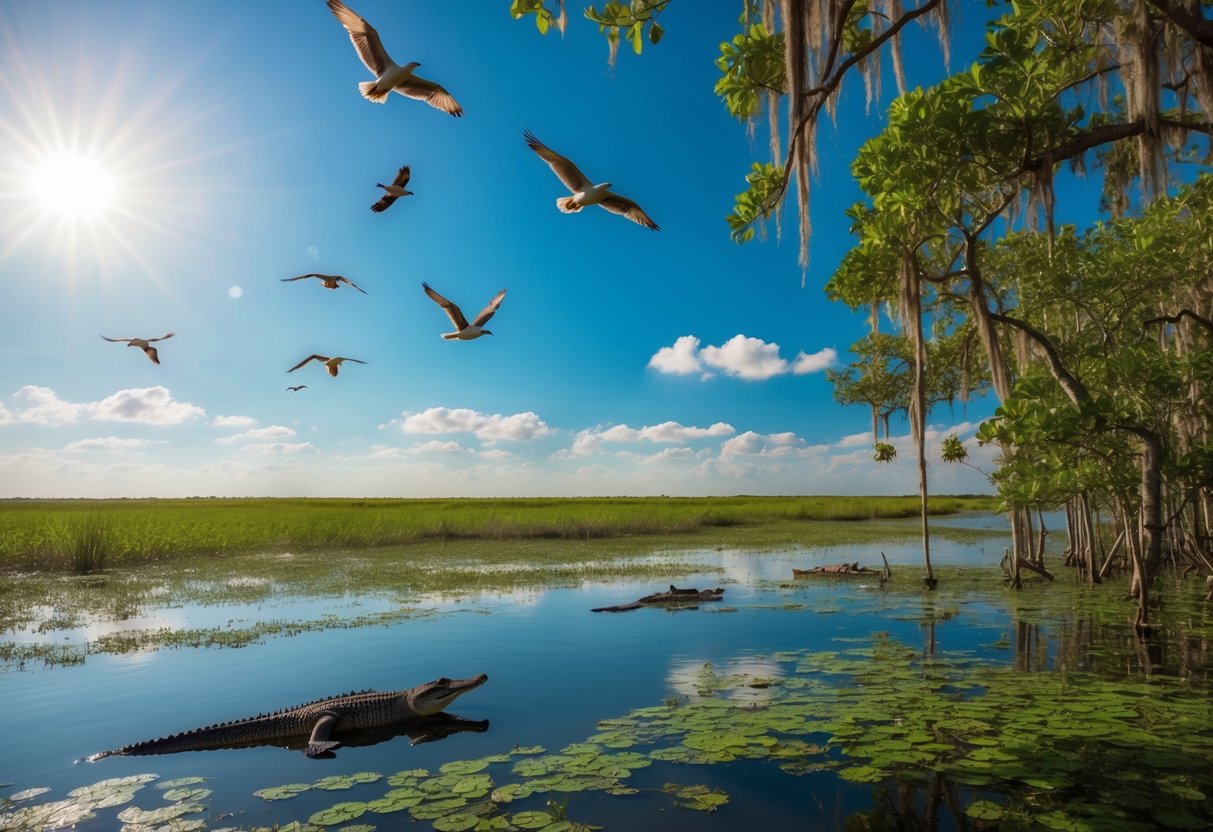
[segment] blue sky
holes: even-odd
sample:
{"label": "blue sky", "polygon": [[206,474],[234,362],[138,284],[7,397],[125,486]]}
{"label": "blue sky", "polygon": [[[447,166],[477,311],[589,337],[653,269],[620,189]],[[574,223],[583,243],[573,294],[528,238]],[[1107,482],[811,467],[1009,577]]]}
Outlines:
{"label": "blue sky", "polygon": [[[821,288],[849,244],[844,208],[860,197],[848,173],[857,143],[880,127],[855,83],[842,104],[838,129],[823,130],[821,173],[814,186],[812,264],[802,287],[792,223],[784,240],[735,245],[724,221],[751,161],[765,158],[763,131],[753,142],[712,93],[718,44],[736,33],[740,2],[674,2],[662,19],[667,36],[639,57],[624,48],[609,69],[605,42],[573,2],[568,35],[540,37],[531,21],[510,19],[507,3],[350,1],[379,31],[392,58],[445,85],[467,111],[460,120],[398,95],[380,106],[361,99],[355,85],[371,78],[322,0],[211,4],[143,0],[37,3],[0,0],[0,278],[5,286],[0,371],[0,496],[370,496],[913,493],[915,487],[905,423],[894,424],[902,459],[884,467],[871,462],[866,409],[837,406],[822,368],[842,363],[866,322],[826,300]],[[662,227],[655,233],[596,208],[564,216],[553,201],[568,192],[522,140],[523,128],[641,204]],[[467,343],[440,340],[450,321],[420,290],[423,279],[474,315],[500,287],[510,290],[486,337]],[[929,82],[943,71],[933,36],[913,30],[908,47],[912,82]],[[932,436],[971,432],[992,406],[979,402],[932,414]],[[380,215],[367,209],[400,164],[412,166],[411,195]],[[934,464],[935,491],[989,490],[971,469]],[[94,204],[57,180],[81,157],[79,179],[100,176],[110,195]],[[172,330],[157,367],[136,350],[97,337],[155,337]],[[317,281],[280,282],[310,271],[344,274],[369,293],[324,290]],[[311,353],[361,358],[330,379],[315,362],[289,375],[284,371]],[[954,50],[953,67],[966,67],[981,46],[981,20],[966,20],[974,36]]]}

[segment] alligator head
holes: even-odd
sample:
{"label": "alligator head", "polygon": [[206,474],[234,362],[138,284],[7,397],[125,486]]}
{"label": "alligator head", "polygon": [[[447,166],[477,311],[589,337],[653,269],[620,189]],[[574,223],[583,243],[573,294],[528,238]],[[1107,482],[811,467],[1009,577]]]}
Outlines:
{"label": "alligator head", "polygon": [[450,679],[445,677],[413,687],[405,695],[406,701],[412,711],[421,716],[435,714],[443,710],[459,696],[484,684],[487,680],[487,673],[465,679]]}

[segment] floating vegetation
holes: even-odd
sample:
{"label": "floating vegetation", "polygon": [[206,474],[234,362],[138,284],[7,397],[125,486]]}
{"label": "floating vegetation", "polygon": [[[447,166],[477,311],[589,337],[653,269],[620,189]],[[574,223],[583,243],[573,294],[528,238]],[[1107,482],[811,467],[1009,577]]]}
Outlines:
{"label": "floating vegetation", "polygon": [[[1002,827],[1046,829],[1097,828],[1128,830],[1206,828],[1213,817],[1213,699],[1203,687],[1164,675],[1110,678],[1086,672],[1027,672],[962,653],[931,655],[879,633],[865,640],[839,639],[835,650],[786,650],[698,669],[699,698],[642,708],[598,723],[598,732],[551,753],[539,746],[517,746],[509,752],[385,774],[368,771],[322,777],[313,782],[278,785],[253,792],[265,801],[289,801],[306,792],[349,791],[350,796],[307,811],[306,820],[278,827],[302,832],[375,827],[383,817],[398,814],[443,830],[540,830],[558,832],[589,828],[567,817],[556,798],[590,791],[624,800],[640,794],[665,794],[677,810],[730,812],[729,792],[702,783],[702,767],[753,761],[787,777],[826,773],[873,791],[878,803],[890,789],[954,794],[949,805],[973,822]],[[127,804],[153,775],[109,780],[73,791],[69,800],[23,806],[0,816],[0,828],[41,829],[81,822],[103,808]],[[161,783],[167,807],[121,809],[116,818],[132,826],[192,829],[209,793],[197,777]],[[737,700],[738,692],[769,681],[763,700]],[[9,796],[11,801],[31,801],[47,792],[29,788]],[[763,677],[732,671],[741,665],[764,669]],[[648,780],[633,775],[653,767]]]}

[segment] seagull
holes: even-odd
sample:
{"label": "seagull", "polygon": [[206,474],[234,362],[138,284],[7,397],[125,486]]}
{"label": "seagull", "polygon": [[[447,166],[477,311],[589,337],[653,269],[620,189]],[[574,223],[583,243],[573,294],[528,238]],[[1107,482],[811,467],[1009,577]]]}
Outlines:
{"label": "seagull", "polygon": [[469,324],[458,306],[433,290],[427,283],[423,282],[422,285],[425,292],[431,299],[444,309],[456,328],[456,332],[444,333],[440,336],[447,340],[472,340],[484,335],[494,334],[483,327],[493,316],[503,300],[507,290],[503,289],[499,291],[479,314],[473,323]]}
{"label": "seagull", "polygon": [[339,367],[342,362],[351,361],[362,364],[367,364],[368,362],[357,359],[342,357],[328,357],[317,354],[313,354],[301,361],[286,372],[293,372],[313,360],[317,360],[323,363],[327,370],[330,376],[335,377],[338,375]]}
{"label": "seagull", "polygon": [[140,338],[118,339],[101,336],[104,340],[112,342],[124,342],[129,346],[140,347],[154,364],[160,364],[157,349],[149,344],[160,341],[173,337],[174,333],[170,332],[163,336],[156,338],[144,339]]}
{"label": "seagull", "polygon": [[286,388],[288,391],[295,392],[299,391],[299,390],[307,388],[307,385],[299,385],[297,386],[289,386]]}
{"label": "seagull", "polygon": [[363,97],[375,103],[385,103],[392,90],[413,99],[422,100],[434,107],[457,117],[463,115],[463,109],[441,85],[417,76],[412,71],[421,64],[413,61],[401,67],[394,63],[384,48],[377,30],[339,0],[327,0],[328,7],[349,33],[349,37],[364,65],[377,76],[375,81],[359,82],[359,89]]}
{"label": "seagull", "polygon": [[539,157],[545,161],[560,180],[572,192],[573,196],[556,199],[556,205],[562,213],[578,213],[584,206],[598,205],[610,212],[623,216],[654,231],[659,230],[658,226],[637,203],[627,198],[613,193],[609,190],[612,183],[608,182],[594,185],[573,162],[552,150],[538,140],[529,130],[524,130],[524,137],[528,145]]}
{"label": "seagull", "polygon": [[385,185],[377,182],[377,187],[384,189],[385,195],[370,207],[373,212],[383,212],[399,198],[413,193],[405,188],[410,178],[410,167],[406,165],[399,169],[391,185]]}
{"label": "seagull", "polygon": [[339,289],[339,284],[344,283],[365,294],[367,293],[347,278],[341,275],[335,275],[316,273],[309,273],[294,277],[281,279],[282,282],[287,282],[296,281],[308,278],[317,278],[321,280],[324,288],[333,289]]}

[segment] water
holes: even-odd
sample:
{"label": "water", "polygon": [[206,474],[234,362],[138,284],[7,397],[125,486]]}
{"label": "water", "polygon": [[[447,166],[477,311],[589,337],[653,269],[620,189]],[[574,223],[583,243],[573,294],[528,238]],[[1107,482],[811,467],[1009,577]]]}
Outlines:
{"label": "water", "polygon": [[[790,583],[791,568],[845,560],[872,564],[872,547],[803,553],[701,552],[694,561],[724,570],[677,578],[679,586],[726,587],[725,601],[693,611],[646,609],[620,614],[592,614],[589,608],[626,602],[665,587],[651,583],[589,583],[569,588],[486,595],[433,603],[435,614],[376,627],[322,630],[239,648],[162,650],[125,656],[90,655],[83,665],[0,674],[7,752],[0,757],[1,795],[40,785],[53,789],[41,800],[62,799],[69,790],[105,779],[153,771],[166,780],[189,776],[207,777],[208,827],[260,826],[300,819],[339,800],[373,800],[386,790],[383,782],[340,792],[308,792],[292,800],[267,802],[251,795],[255,789],[361,771],[390,773],[509,752],[516,746],[542,745],[552,752],[598,733],[598,721],[675,698],[687,702],[703,698],[695,679],[708,663],[718,675],[744,674],[777,680],[790,670],[771,656],[782,651],[836,651],[880,631],[915,648],[1010,663],[1016,632],[1004,595],[949,596],[947,616],[935,615],[929,628],[919,621],[936,603],[913,594],[882,592],[867,580]],[[457,733],[439,741],[411,746],[403,736],[371,746],[340,749],[332,760],[309,760],[297,751],[266,747],[76,762],[97,751],[359,689],[396,690],[441,676],[466,677],[487,672],[490,681],[458,700],[449,710],[465,718],[491,721],[486,733]],[[849,813],[871,806],[872,787],[844,782],[830,771],[802,778],[786,776],[763,760],[706,766],[656,765],[636,772],[627,785],[656,789],[666,782],[698,783],[729,792],[729,804],[711,815],[674,808],[668,796],[649,792],[622,798],[596,791],[557,795],[573,819],[617,828],[730,829],[758,821],[769,828],[837,828]],[[329,598],[222,608],[189,608],[150,612],[146,624],[245,621],[356,614],[393,607],[383,599]],[[963,546],[940,542],[937,563],[996,562],[1005,540]],[[358,819],[382,829],[432,827],[401,812]],[[777,687],[734,690],[726,695],[758,705],[773,694]],[[884,547],[894,567],[916,562],[916,546]],[[119,828],[114,810],[101,810],[82,830]],[[164,804],[159,794],[148,788],[135,801],[145,809]],[[538,794],[516,808],[543,809],[546,796]],[[1052,662],[1047,632],[1039,665]],[[68,641],[89,636],[86,631],[66,633]]]}

